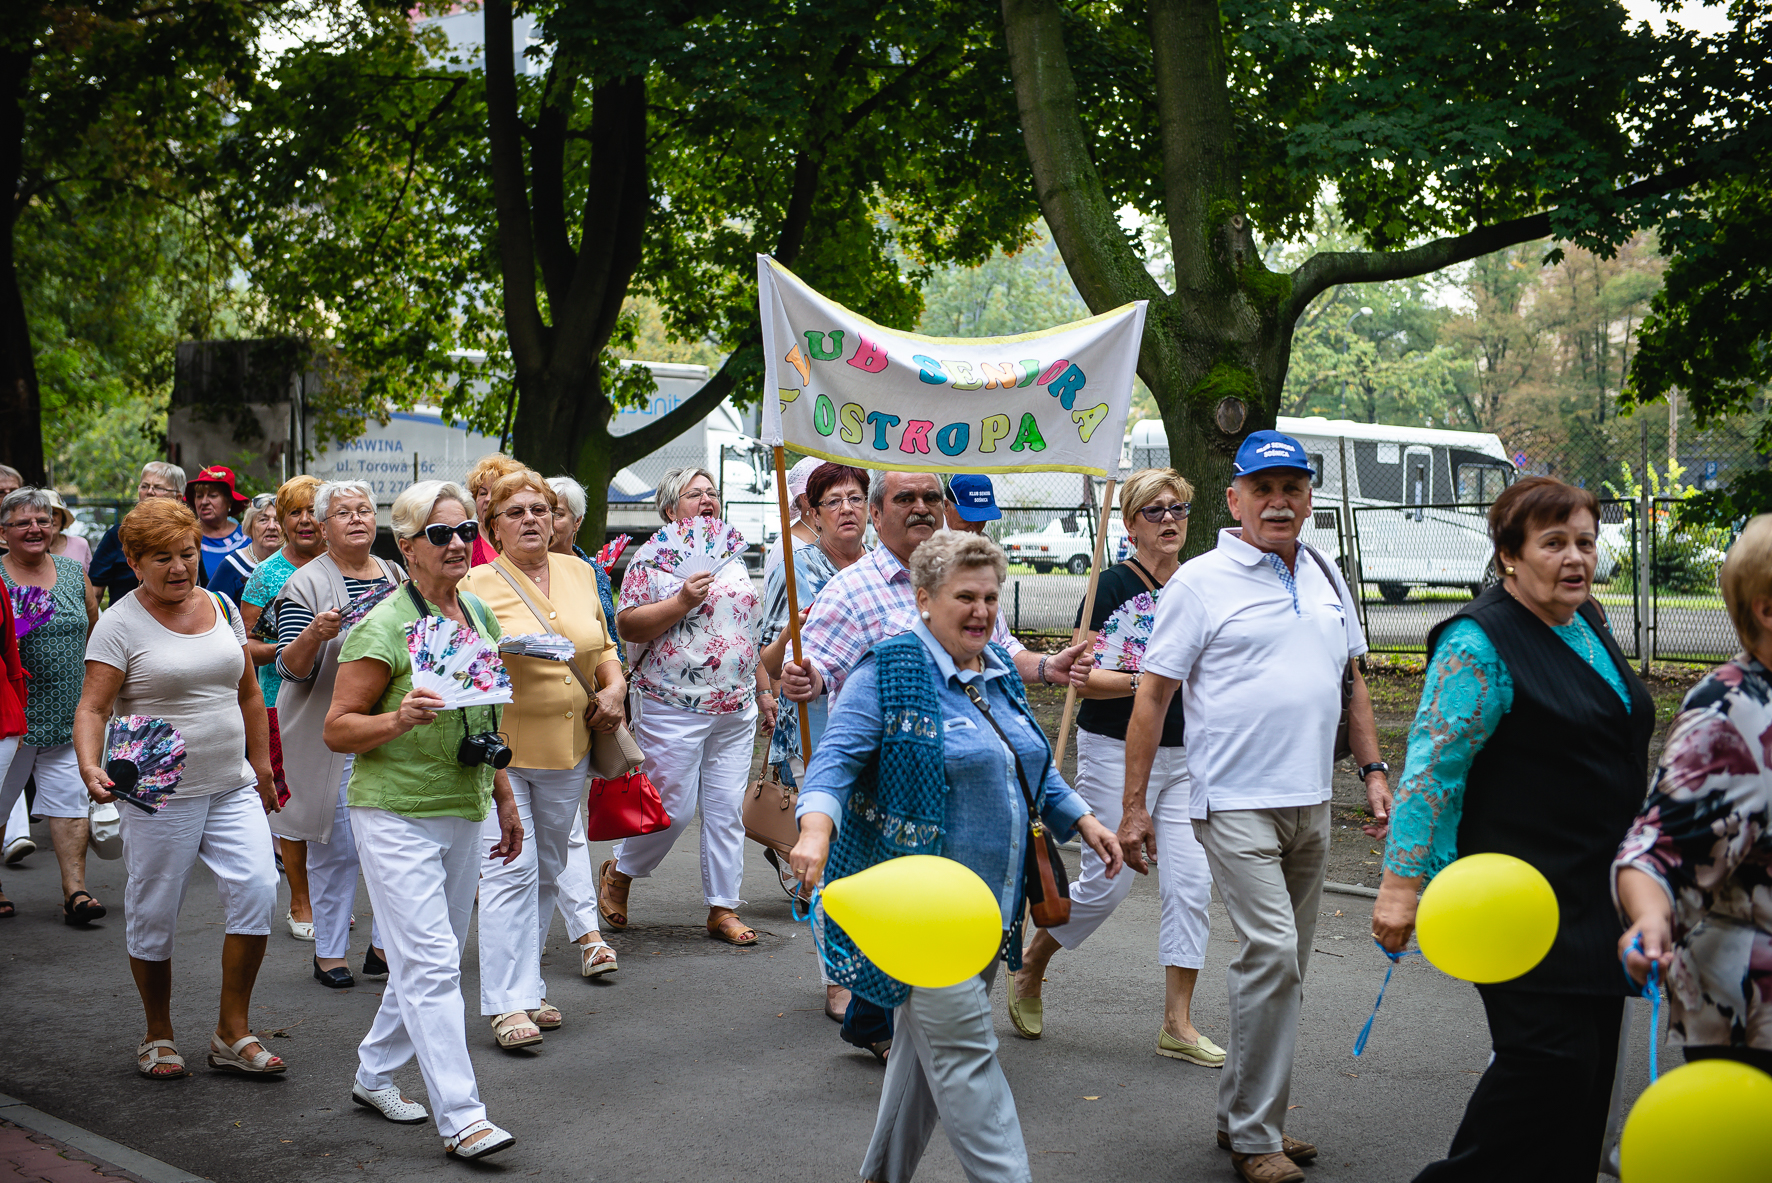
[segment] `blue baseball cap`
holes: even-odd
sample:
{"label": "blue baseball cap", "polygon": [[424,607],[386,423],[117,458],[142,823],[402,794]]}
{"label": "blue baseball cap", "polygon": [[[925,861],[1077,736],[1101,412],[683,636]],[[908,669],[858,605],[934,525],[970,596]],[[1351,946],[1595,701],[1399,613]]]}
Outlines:
{"label": "blue baseball cap", "polygon": [[992,483],[987,476],[975,474],[955,474],[948,481],[948,497],[955,504],[957,513],[961,520],[969,522],[980,522],[1000,519],[1002,515],[995,501]]}
{"label": "blue baseball cap", "polygon": [[1276,430],[1269,429],[1251,433],[1240,446],[1234,461],[1234,474],[1240,477],[1271,468],[1286,468],[1304,471],[1314,477],[1315,473],[1303,448],[1296,440]]}

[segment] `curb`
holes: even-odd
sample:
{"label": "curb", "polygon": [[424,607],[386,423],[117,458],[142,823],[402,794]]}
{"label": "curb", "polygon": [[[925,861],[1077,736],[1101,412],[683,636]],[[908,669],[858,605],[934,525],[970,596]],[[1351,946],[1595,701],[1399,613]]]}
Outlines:
{"label": "curb", "polygon": [[1374,899],[1378,897],[1378,890],[1360,885],[1345,884],[1326,880],[1322,887],[1324,891],[1338,894],[1355,896]]}
{"label": "curb", "polygon": [[13,1097],[0,1094],[0,1118],[23,1129],[50,1137],[153,1183],[210,1183],[206,1179],[33,1108]]}

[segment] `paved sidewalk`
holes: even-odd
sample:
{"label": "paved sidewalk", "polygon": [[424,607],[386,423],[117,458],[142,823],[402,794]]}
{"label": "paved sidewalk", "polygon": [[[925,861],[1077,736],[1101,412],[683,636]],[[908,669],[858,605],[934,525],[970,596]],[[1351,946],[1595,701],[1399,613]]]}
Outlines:
{"label": "paved sidewalk", "polygon": [[[18,1117],[33,1129],[0,1118],[0,1183],[94,1183],[103,1179],[135,1183],[203,1183],[198,1177],[56,1120],[29,1107],[0,1096],[0,1113]],[[149,1174],[137,1174],[106,1159],[37,1130],[38,1125],[59,1126],[84,1145],[115,1148]]]}

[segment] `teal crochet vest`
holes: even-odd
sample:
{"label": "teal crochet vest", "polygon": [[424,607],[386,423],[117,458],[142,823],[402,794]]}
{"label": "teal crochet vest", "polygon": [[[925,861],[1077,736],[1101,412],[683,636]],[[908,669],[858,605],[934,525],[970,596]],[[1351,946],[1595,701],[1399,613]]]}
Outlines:
{"label": "teal crochet vest", "polygon": [[[885,725],[879,755],[860,773],[848,799],[838,837],[827,862],[825,881],[829,883],[904,854],[941,855],[948,788],[945,778],[942,718],[931,661],[919,636],[903,633],[875,645],[879,707]],[[911,986],[879,970],[820,907],[812,921],[830,978],[879,1006],[893,1008],[907,999]],[[1021,906],[1017,901],[1016,920],[1003,945],[1012,969],[1020,967]],[[1032,718],[1020,677],[1012,674],[1000,680],[1019,711]],[[1014,671],[1008,652],[993,642],[991,650]]]}

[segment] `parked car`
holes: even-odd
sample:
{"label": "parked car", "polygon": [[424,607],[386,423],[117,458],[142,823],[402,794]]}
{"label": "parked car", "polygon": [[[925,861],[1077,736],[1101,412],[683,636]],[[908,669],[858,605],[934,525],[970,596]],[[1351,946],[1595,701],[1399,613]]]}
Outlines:
{"label": "parked car", "polygon": [[[999,541],[1010,563],[1026,564],[1043,574],[1062,568],[1072,574],[1083,575],[1089,571],[1094,551],[1094,533],[1086,528],[1077,514],[1056,516],[1040,531],[1007,536]],[[1111,520],[1104,563],[1115,562],[1126,536],[1124,524],[1116,517]]]}

